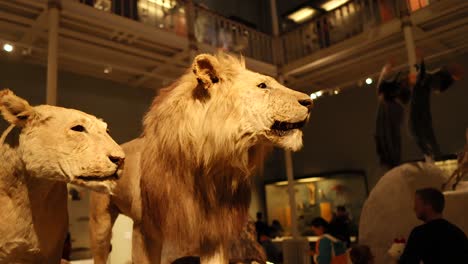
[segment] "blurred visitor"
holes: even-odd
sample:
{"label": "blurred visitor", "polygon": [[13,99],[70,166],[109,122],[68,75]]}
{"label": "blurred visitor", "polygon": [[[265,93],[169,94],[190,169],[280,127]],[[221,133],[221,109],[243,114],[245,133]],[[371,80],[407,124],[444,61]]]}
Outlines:
{"label": "blurred visitor", "polygon": [[67,235],[65,239],[63,248],[62,253],[62,260],[70,261],[71,249],[72,249],[71,240],[71,236],[70,232],[67,232]]}
{"label": "blurred visitor", "polygon": [[353,264],[374,264],[374,257],[369,247],[365,245],[356,245],[351,248],[351,249],[349,253],[351,262]]}
{"label": "blurred visitor", "polygon": [[320,48],[326,48],[331,45],[330,44],[330,23],[327,17],[328,16],[323,16],[322,18],[317,20],[316,23],[316,31],[318,36]]}
{"label": "blurred visitor", "polygon": [[115,14],[129,18],[134,20],[138,20],[138,0],[113,0],[112,3],[112,9]]}
{"label": "blurred visitor", "polygon": [[95,0],[80,0],[80,3],[83,3],[87,5],[95,7],[94,6],[94,4]]}
{"label": "blurred visitor", "polygon": [[275,263],[282,263],[283,259],[282,253],[280,249],[272,242],[272,238],[273,230],[271,227],[267,227],[266,232],[260,236],[260,241],[259,241],[265,252],[267,256],[267,260],[270,262]]}
{"label": "blurred visitor", "polygon": [[351,221],[348,213],[345,207],[343,206],[337,206],[337,211],[332,220],[330,224],[331,228],[333,231],[333,235],[334,235],[339,239],[344,242],[345,242],[346,247],[350,247],[351,243],[351,239],[350,230]]}
{"label": "blurred visitor", "polygon": [[425,223],[413,229],[409,237],[404,251],[399,261],[400,264],[418,264],[422,262],[425,264],[458,263],[468,263],[468,241],[466,236],[463,231],[443,218],[443,212],[445,205],[445,200],[444,196],[439,190],[432,188],[424,188],[416,191],[414,206],[415,213],[418,219]]}
{"label": "blurred visitor", "polygon": [[257,235],[257,241],[261,242],[260,241],[260,237],[263,235],[266,235],[268,230],[268,226],[263,220],[263,215],[261,212],[257,212],[256,215],[257,220],[255,223],[255,227]]}
{"label": "blurred visitor", "polygon": [[280,237],[284,235],[284,230],[281,224],[278,220],[277,221],[276,219],[272,221],[272,226],[271,226],[273,233],[273,237]]}
{"label": "blurred visitor", "polygon": [[345,243],[330,234],[330,224],[324,219],[320,217],[314,219],[311,223],[311,228],[314,232],[319,238],[316,244],[315,252],[312,252],[316,264],[347,264],[348,260]]}

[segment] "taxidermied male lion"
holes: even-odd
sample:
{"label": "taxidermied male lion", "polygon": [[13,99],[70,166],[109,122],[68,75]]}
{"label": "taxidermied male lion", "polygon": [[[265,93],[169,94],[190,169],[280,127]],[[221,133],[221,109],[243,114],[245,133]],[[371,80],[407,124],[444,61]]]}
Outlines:
{"label": "taxidermied male lion", "polygon": [[21,129],[18,146],[14,148],[3,143],[4,137],[0,138],[0,264],[60,263],[64,243],[68,228],[67,193],[66,183],[68,182],[84,186],[98,191],[109,192],[115,184],[117,173],[124,159],[124,152],[106,132],[107,125],[95,117],[76,110],[44,105],[33,107],[24,100],[16,96],[10,90],[0,90],[0,111],[7,122]]}
{"label": "taxidermied male lion", "polygon": [[200,256],[202,264],[212,264],[228,263],[230,242],[238,238],[247,221],[251,190],[251,177],[255,168],[264,158],[263,147],[274,145],[295,151],[302,147],[302,127],[308,118],[312,102],[308,95],[286,88],[270,77],[247,70],[244,61],[222,54],[215,56],[203,54],[196,57],[190,70],[156,98],[144,119],[144,133],[141,137],[124,145],[127,157],[127,164],[113,196],[93,194],[91,214],[91,238],[96,264],[106,262],[112,225],[119,211],[134,219],[133,242],[133,263],[171,263],[184,256]]}

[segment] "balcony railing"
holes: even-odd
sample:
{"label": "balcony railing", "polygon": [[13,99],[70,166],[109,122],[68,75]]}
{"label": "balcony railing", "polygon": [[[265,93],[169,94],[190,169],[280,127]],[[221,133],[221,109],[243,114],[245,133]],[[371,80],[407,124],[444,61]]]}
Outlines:
{"label": "balcony railing", "polygon": [[226,18],[201,6],[194,6],[194,12],[193,25],[187,25],[187,18],[185,1],[178,0],[74,0],[101,10],[139,21],[145,24],[183,36],[187,36],[188,26],[193,27],[194,36],[197,42],[207,44],[217,48],[242,54],[251,58],[270,63],[279,64],[285,64],[301,58],[322,49],[327,48],[359,34],[372,27],[400,17],[405,10],[415,11],[439,0],[352,0],[345,4],[312,20],[292,31],[283,34],[279,39],[278,47],[282,47],[281,57],[274,56],[273,37]]}
{"label": "balcony railing", "polygon": [[[248,57],[273,64],[272,51],[272,37],[242,24],[228,19],[220,15],[200,6],[194,6],[194,16],[193,31],[197,42],[207,44],[220,49],[233,52],[240,53]],[[185,4],[181,1],[169,0],[74,0],[98,9],[147,24],[182,36],[187,36],[188,29]]]}
{"label": "balcony railing", "polygon": [[281,38],[282,44],[284,48],[284,63],[288,63],[303,57],[317,51],[334,45],[359,34],[372,27],[385,23],[401,16],[403,12],[413,12],[438,0],[353,0],[313,20],[290,32],[284,34]]}
{"label": "balcony railing", "polygon": [[242,55],[273,64],[272,49],[272,37],[264,33],[257,31],[242,24],[225,18],[220,15],[202,7],[198,6],[195,9],[195,23],[194,27],[195,37],[198,42],[204,43],[224,50],[244,54]]}

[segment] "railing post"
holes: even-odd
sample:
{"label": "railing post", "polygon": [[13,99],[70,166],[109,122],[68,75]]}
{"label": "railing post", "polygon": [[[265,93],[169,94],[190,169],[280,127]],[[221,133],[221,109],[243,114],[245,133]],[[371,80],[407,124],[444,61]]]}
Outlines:
{"label": "railing post", "polygon": [[415,42],[413,32],[413,27],[411,19],[410,10],[408,6],[406,4],[406,10],[403,10],[402,15],[403,13],[402,22],[402,27],[405,41],[405,45],[407,50],[409,69],[411,78],[414,78],[416,75],[416,70],[414,66],[417,63],[416,52]]}
{"label": "railing post", "polygon": [[185,13],[186,17],[187,33],[189,44],[188,48],[189,56],[189,61],[192,62],[198,52],[198,48],[197,41],[195,35],[195,21],[196,17],[195,12],[195,6],[193,0],[186,0],[185,3]]}
{"label": "railing post", "polygon": [[273,64],[274,64],[278,67],[283,64],[282,53],[283,55],[283,48],[280,35],[279,22],[277,12],[276,0],[270,0],[270,7],[272,23],[272,37],[273,35],[272,43],[271,56]]}
{"label": "railing post", "polygon": [[52,105],[57,105],[57,89],[58,67],[58,35],[60,14],[61,4],[61,0],[48,0],[48,49],[47,72],[46,102],[46,104]]}
{"label": "railing post", "polygon": [[297,222],[298,217],[297,216],[297,212],[296,210],[297,208],[295,196],[295,184],[294,180],[293,167],[292,154],[290,150],[285,150],[284,155],[285,153],[286,172],[288,183],[288,189],[289,205],[291,209],[291,232],[293,239],[298,239],[299,237],[298,227]]}

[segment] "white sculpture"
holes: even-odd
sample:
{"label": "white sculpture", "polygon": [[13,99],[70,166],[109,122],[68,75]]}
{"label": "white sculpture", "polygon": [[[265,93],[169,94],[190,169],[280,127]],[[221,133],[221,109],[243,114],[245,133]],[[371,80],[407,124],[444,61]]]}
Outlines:
{"label": "white sculpture", "polygon": [[[395,168],[386,173],[379,181],[370,194],[363,207],[361,215],[359,231],[360,232],[359,243],[369,246],[375,256],[375,264],[385,264],[390,263],[395,260],[387,253],[395,238],[407,238],[414,227],[423,224],[417,219],[413,210],[415,190],[430,187],[441,189],[448,179],[448,175],[433,164],[420,162],[419,163],[405,164]],[[459,208],[468,208],[468,185],[464,182],[460,182],[456,190],[444,192],[446,203],[444,213],[444,218],[461,228],[466,233],[468,233],[468,212]]]}

